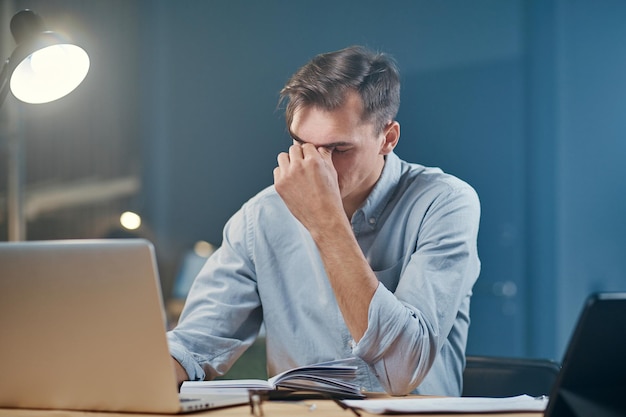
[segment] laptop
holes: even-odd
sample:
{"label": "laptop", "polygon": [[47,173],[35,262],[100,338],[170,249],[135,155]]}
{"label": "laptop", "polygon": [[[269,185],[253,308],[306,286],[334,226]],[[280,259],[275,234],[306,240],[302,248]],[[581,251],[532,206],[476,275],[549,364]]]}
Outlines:
{"label": "laptop", "polygon": [[545,417],[577,417],[588,416],[601,417],[626,416],[626,293],[598,293],[590,296],[583,308],[563,358],[561,370],[552,389],[545,413]]}
{"label": "laptop", "polygon": [[0,242],[0,328],[2,332],[0,347],[0,407],[155,413],[172,414],[248,403],[248,395],[241,392],[235,395],[180,397],[177,389],[174,370],[165,335],[166,324],[153,245],[142,239],[111,239],[26,242]]}

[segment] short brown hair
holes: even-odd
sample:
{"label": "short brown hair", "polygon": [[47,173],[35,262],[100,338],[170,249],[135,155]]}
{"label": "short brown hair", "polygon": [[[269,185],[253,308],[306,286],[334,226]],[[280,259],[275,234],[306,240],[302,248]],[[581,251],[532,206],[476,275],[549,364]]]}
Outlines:
{"label": "short brown hair", "polygon": [[382,131],[385,125],[396,117],[400,103],[400,75],[394,60],[386,54],[373,52],[361,46],[353,46],[340,50],[318,55],[298,70],[288,81],[281,91],[279,105],[286,101],[287,103],[285,111],[287,127],[290,127],[296,110],[304,106],[315,106],[328,111],[336,109],[344,103],[347,92],[351,90],[358,93],[363,103],[362,120],[373,121],[377,132]]}

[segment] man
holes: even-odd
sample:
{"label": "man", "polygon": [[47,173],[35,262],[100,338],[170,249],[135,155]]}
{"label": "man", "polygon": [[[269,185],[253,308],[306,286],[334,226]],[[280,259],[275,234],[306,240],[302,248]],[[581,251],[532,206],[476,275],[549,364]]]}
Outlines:
{"label": "man", "polygon": [[359,47],[353,47],[317,56],[293,75],[281,92],[281,100],[286,102],[286,123],[294,142],[286,153],[278,154],[278,165],[274,171],[274,184],[247,202],[226,224],[222,245],[207,262],[193,284],[178,326],[168,334],[179,382],[186,379],[210,379],[223,374],[256,338],[262,322],[265,326],[270,376],[296,366],[353,356],[359,359],[358,383],[366,390],[402,394],[460,395],[464,355],[468,331],[470,294],[480,269],[476,245],[480,212],[478,197],[469,185],[439,170],[401,161],[393,152],[401,132],[396,118],[400,99],[400,77],[392,59]]}

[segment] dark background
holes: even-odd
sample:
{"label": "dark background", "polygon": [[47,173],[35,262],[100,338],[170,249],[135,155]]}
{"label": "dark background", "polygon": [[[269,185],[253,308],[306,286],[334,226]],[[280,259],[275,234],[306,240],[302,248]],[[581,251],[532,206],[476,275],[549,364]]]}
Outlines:
{"label": "dark background", "polygon": [[[29,239],[89,238],[113,235],[120,211],[130,209],[140,213],[145,221],[139,233],[152,239],[157,247],[166,298],[181,264],[181,255],[200,239],[219,245],[223,224],[242,203],[271,182],[276,155],[290,144],[282,113],[276,109],[278,92],[289,76],[314,55],[358,43],[393,54],[402,72],[401,139],[396,153],[406,160],[437,166],[470,182],[480,194],[483,209],[479,245],[483,269],[475,289],[468,353],[560,358],[584,299],[591,291],[626,290],[626,168],[622,162],[626,151],[626,2],[618,0],[397,0],[393,1],[291,0],[246,1],[242,0],[176,1],[105,0],[99,1],[59,0],[19,1],[3,0],[0,7],[0,55],[7,58],[15,46],[8,28],[11,16],[20,9],[31,8],[43,16],[50,29],[65,31],[89,51],[92,67],[83,84],[68,97],[47,105],[25,105],[10,96],[0,110],[0,178],[5,179],[9,137],[19,137],[23,145]],[[6,237],[5,180],[0,182],[0,239]],[[40,197],[44,195],[57,196],[53,203]]]}

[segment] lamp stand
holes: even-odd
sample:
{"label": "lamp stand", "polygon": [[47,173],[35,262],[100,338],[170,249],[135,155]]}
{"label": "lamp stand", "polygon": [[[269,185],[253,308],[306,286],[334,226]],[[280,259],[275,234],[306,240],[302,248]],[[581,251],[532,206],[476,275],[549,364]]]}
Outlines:
{"label": "lamp stand", "polygon": [[[10,23],[10,30],[16,42],[16,46],[9,58],[0,67],[0,108],[4,102],[10,89],[16,98],[27,103],[37,104],[50,102],[65,96],[79,85],[85,77],[89,68],[89,57],[82,48],[62,40],[56,33],[44,30],[43,19],[31,10],[26,9],[20,11],[13,16]],[[25,240],[26,234],[26,220],[24,212],[23,179],[24,147],[21,138],[23,131],[19,114],[9,113],[5,124],[0,119],[0,125],[6,125],[6,139],[8,155],[7,168],[7,214],[8,240],[13,241]],[[52,58],[52,68],[63,68],[68,77],[54,77],[51,82],[50,78],[42,77],[48,88],[36,88],[38,76],[47,71],[33,71],[27,60],[35,54],[42,56],[39,52],[56,45],[64,45],[62,54],[43,54],[43,59]],[[0,4],[0,21],[8,8],[7,1]],[[0,52],[2,52],[6,43],[6,36],[0,37]]]}
{"label": "lamp stand", "polygon": [[23,204],[24,200],[23,195],[23,185],[22,181],[23,175],[23,145],[21,140],[15,129],[11,129],[7,138],[8,152],[7,171],[7,215],[8,237],[8,241],[20,241],[25,240],[26,234],[26,227],[24,215]]}
{"label": "lamp stand", "polygon": [[[0,115],[0,136],[5,135],[4,139],[7,153],[6,204],[7,237],[9,241],[17,241],[24,240],[26,235],[23,207],[23,146],[18,127],[21,122],[19,111],[13,106],[3,106],[8,93],[8,60],[3,63],[0,73]],[[14,5],[7,1],[0,4],[0,17],[10,15],[10,10],[14,9]],[[0,50],[4,58],[4,52],[13,48],[9,43],[8,37],[3,36]],[[4,18],[2,24],[4,25]]]}

